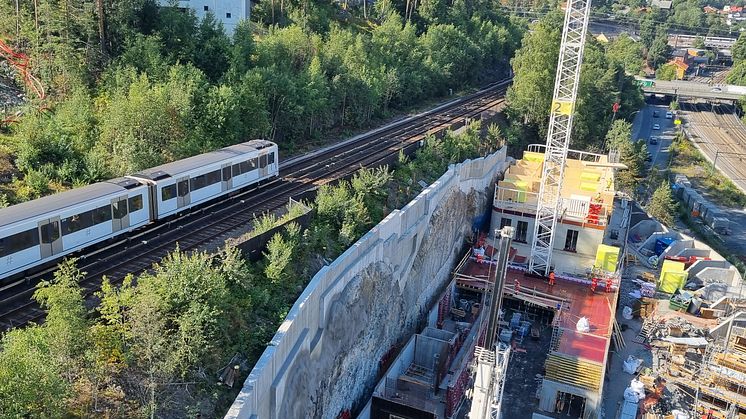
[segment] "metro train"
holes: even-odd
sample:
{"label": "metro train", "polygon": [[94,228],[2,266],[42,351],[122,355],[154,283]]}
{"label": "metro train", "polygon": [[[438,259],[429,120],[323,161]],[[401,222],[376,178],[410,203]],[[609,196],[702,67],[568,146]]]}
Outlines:
{"label": "metro train", "polygon": [[122,235],[219,197],[276,176],[279,172],[278,149],[276,144],[265,140],[254,140],[145,170],[131,175],[94,184],[0,209],[0,280],[25,274],[31,269],[55,261],[61,257],[115,237]]}

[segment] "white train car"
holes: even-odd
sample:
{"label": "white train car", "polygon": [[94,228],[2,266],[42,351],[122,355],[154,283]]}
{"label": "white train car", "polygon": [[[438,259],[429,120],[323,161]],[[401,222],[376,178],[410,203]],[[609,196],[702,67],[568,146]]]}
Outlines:
{"label": "white train car", "polygon": [[151,185],[151,211],[155,219],[160,219],[188,209],[194,206],[239,189],[245,186],[276,176],[279,170],[277,145],[271,142],[262,140],[254,140],[145,170],[128,177]]}
{"label": "white train car", "polygon": [[148,185],[126,177],[112,180],[94,184],[5,208],[0,209],[0,278],[8,277],[82,249],[90,245],[143,226],[150,222]]}

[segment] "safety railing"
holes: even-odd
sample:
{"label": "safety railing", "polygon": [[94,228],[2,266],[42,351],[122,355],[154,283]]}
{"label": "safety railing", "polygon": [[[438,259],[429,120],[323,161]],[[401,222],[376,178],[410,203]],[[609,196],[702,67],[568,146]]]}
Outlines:
{"label": "safety railing", "polygon": [[[571,198],[563,198],[561,203],[560,214],[562,220],[569,220],[591,225],[606,226],[608,222],[608,217],[610,213],[610,209],[608,205],[600,203],[595,203],[590,201]],[[497,186],[493,203],[494,207],[503,210],[534,214],[538,205],[538,194],[534,192],[530,192],[512,188],[506,188]]]}
{"label": "safety railing", "polygon": [[[597,162],[601,160],[601,158],[606,157],[606,155],[575,150],[568,150],[567,158],[574,160],[588,161]],[[530,144],[527,150],[530,152],[540,153],[544,153],[546,149],[546,144]]]}

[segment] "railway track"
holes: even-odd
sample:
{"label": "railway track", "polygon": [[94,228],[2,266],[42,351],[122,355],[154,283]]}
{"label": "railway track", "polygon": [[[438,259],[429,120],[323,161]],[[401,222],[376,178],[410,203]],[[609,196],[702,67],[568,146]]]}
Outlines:
{"label": "railway track", "polygon": [[[448,103],[428,112],[396,123],[324,149],[280,163],[280,176],[262,185],[253,187],[232,196],[207,205],[171,220],[163,222],[104,247],[78,256],[78,268],[86,273],[81,286],[87,298],[98,290],[103,276],[118,284],[128,273],[137,274],[147,270],[178,246],[183,251],[194,251],[224,243],[225,239],[252,221],[255,215],[275,210],[285,205],[290,198],[297,198],[312,193],[321,185],[348,177],[361,167],[375,167],[396,161],[400,152],[411,153],[419,146],[420,141],[428,135],[465,124],[466,120],[480,117],[481,113],[501,104],[510,79],[490,85],[476,93]],[[5,330],[42,320],[45,313],[32,298],[37,282],[52,277],[55,267],[23,279],[0,289],[0,326]]]}
{"label": "railway track", "polygon": [[687,115],[691,124],[689,129],[700,139],[696,142],[698,146],[711,162],[717,157],[717,167],[723,171],[727,177],[742,189],[746,189],[746,172],[744,168],[743,157],[746,157],[746,128],[729,107],[703,107],[703,105],[689,105]]}

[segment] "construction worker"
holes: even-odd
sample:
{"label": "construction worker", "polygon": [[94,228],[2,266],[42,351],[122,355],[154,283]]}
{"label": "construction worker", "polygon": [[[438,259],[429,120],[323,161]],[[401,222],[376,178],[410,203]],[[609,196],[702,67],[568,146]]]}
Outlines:
{"label": "construction worker", "polygon": [[515,292],[516,294],[520,292],[520,283],[517,278],[514,280],[514,284]]}
{"label": "construction worker", "polygon": [[607,293],[611,293],[612,291],[612,282],[610,278],[607,278],[605,286],[605,289]]}
{"label": "construction worker", "polygon": [[592,279],[591,287],[590,289],[592,294],[595,293],[596,289],[598,285],[598,278],[594,276]]}
{"label": "construction worker", "polygon": [[555,285],[555,275],[554,271],[550,271],[548,281],[550,291],[552,290],[554,285]]}

